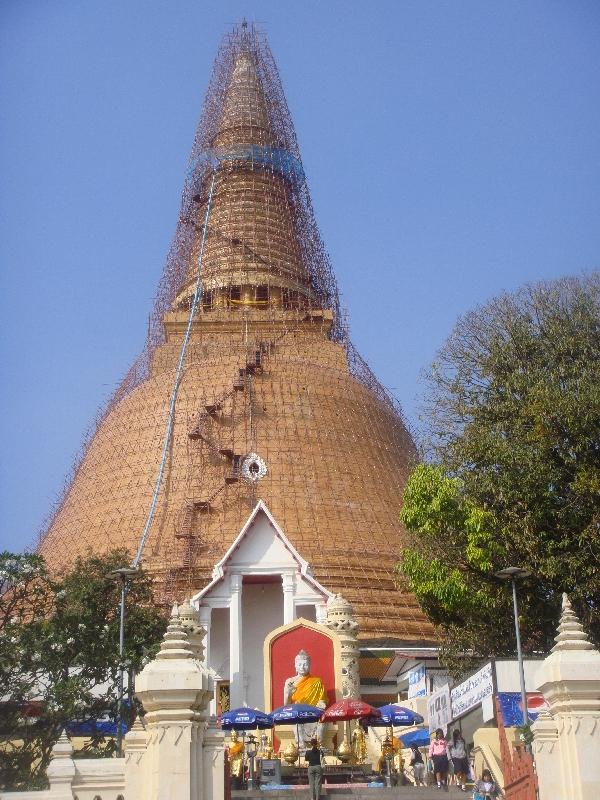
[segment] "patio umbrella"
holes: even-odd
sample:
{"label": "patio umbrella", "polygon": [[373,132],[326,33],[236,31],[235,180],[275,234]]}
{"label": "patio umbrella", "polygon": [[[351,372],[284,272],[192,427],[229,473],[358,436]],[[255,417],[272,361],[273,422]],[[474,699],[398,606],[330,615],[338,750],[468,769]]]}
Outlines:
{"label": "patio umbrella", "polygon": [[300,757],[299,725],[311,722],[318,722],[323,712],[319,707],[306,704],[290,704],[277,708],[269,714],[276,725],[296,725],[298,756],[298,760]]}
{"label": "patio umbrella", "polygon": [[330,706],[323,712],[320,718],[321,722],[329,722],[348,721],[354,719],[362,719],[367,717],[375,719],[381,715],[379,710],[362,701],[354,699],[345,699],[335,703]]}
{"label": "patio umbrella", "polygon": [[241,707],[222,714],[220,718],[221,726],[224,730],[244,730],[269,729],[273,728],[274,723],[270,715],[260,710],[245,707]]}
{"label": "patio umbrella", "polygon": [[364,724],[371,726],[391,727],[408,726],[420,724],[424,723],[424,718],[419,714],[405,707],[395,704],[389,704],[379,708],[380,716],[378,717],[364,719]]}
{"label": "patio umbrella", "polygon": [[[363,719],[369,717],[376,718],[380,716],[380,712],[369,704],[356,699],[345,699],[335,703],[327,708],[323,713],[321,717],[321,722],[338,722],[342,721],[347,723],[353,719]],[[346,723],[344,734],[344,742],[348,747],[349,729],[349,725]]]}
{"label": "patio umbrella", "polygon": [[425,729],[417,729],[403,734],[399,737],[405,747],[409,747],[413,745],[420,747],[428,745],[430,742],[430,737],[429,732]]}

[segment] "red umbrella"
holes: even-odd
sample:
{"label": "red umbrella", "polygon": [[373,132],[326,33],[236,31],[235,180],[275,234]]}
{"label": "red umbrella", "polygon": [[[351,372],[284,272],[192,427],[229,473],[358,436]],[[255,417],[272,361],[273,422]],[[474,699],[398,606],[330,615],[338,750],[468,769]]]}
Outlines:
{"label": "red umbrella", "polygon": [[367,717],[381,717],[380,711],[368,704],[358,699],[345,699],[329,706],[323,713],[320,720],[322,722],[326,722],[347,721],[353,719],[361,719]]}

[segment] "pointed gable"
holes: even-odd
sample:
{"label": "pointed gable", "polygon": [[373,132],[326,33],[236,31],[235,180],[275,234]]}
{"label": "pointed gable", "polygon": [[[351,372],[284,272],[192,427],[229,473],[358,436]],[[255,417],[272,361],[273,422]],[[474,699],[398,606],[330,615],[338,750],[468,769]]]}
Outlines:
{"label": "pointed gable", "polygon": [[312,576],[308,562],[300,554],[288,539],[263,501],[259,500],[247,521],[234,541],[221,560],[214,566],[212,581],[193,598],[194,605],[198,605],[216,590],[219,594],[220,585],[228,572],[233,571],[248,576],[259,576],[278,575],[293,570],[297,576],[306,586],[307,593],[318,595],[325,601],[333,595]]}

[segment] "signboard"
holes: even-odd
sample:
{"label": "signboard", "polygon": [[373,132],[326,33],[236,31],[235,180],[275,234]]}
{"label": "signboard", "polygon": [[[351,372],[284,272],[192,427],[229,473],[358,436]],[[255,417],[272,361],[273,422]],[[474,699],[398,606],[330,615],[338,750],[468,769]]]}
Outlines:
{"label": "signboard", "polygon": [[429,697],[427,703],[429,732],[431,733],[441,727],[445,733],[447,728],[452,719],[450,692],[448,684],[447,684]]}
{"label": "signboard", "polygon": [[[498,692],[499,709],[502,715],[503,721],[505,727],[517,727],[522,725],[523,720],[521,694],[517,692]],[[530,721],[535,721],[542,710],[547,710],[548,706],[543,696],[539,693],[527,693],[527,710]]]}
{"label": "signboard", "polygon": [[426,670],[424,665],[420,665],[409,672],[408,679],[409,684],[408,689],[408,697],[409,699],[420,696],[424,696],[427,694],[426,679]]}
{"label": "signboard", "polygon": [[461,716],[471,709],[481,704],[484,699],[493,694],[492,664],[490,662],[469,678],[455,687],[451,691],[451,702],[452,718],[455,719]]}
{"label": "signboard", "polygon": [[260,762],[260,783],[262,783],[281,785],[281,761],[278,759],[262,759]]}

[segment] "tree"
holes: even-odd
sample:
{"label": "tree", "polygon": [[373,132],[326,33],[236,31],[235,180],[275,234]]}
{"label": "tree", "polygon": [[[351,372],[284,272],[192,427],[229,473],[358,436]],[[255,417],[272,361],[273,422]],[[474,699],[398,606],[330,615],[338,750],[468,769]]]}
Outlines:
{"label": "tree", "polygon": [[445,660],[456,670],[461,651],[480,656],[514,653],[514,634],[509,591],[492,576],[504,566],[516,564],[531,571],[532,576],[520,585],[523,639],[526,651],[544,650],[550,647],[562,592],[567,591],[596,644],[600,638],[600,273],[526,286],[518,292],[501,296],[461,318],[426,376],[424,462],[414,469],[405,488],[401,518],[410,535],[409,546],[402,551],[399,570],[440,632]]}
{"label": "tree", "polygon": [[[50,577],[43,559],[35,555],[0,554],[0,688],[3,743],[0,764],[0,788],[38,788],[42,786],[52,747],[63,729],[76,722],[89,722],[91,736],[85,750],[95,755],[111,755],[115,741],[95,724],[98,719],[116,720],[119,665],[118,647],[120,586],[106,576],[110,571],[127,563],[127,552],[116,550],[106,555],[78,559],[71,571],[59,580]],[[133,672],[138,671],[157,648],[166,625],[163,614],[152,604],[151,579],[143,572],[130,585],[127,600],[125,662]]]}

